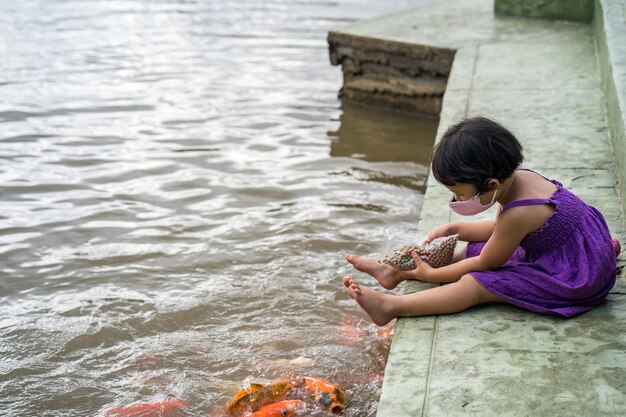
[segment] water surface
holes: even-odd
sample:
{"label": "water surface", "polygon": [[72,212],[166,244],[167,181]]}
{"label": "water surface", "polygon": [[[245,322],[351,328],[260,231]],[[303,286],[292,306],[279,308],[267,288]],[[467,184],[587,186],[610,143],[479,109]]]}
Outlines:
{"label": "water surface", "polygon": [[357,19],[411,7],[424,1],[404,0],[388,4],[372,0],[311,1],[269,1],[27,0],[0,4],[0,287],[0,414],[10,416],[102,416],[112,407],[173,397],[189,401],[185,415],[204,415],[220,407],[244,384],[255,381],[268,382],[285,375],[306,374],[328,379],[346,388],[350,397],[347,416],[374,416],[389,344],[388,334],[378,330],[343,292],[341,276],[350,271],[342,257],[347,252],[376,254],[385,226],[414,231],[420,208],[436,121],[342,104],[335,96],[341,85],[341,71],[329,64],[326,39],[328,29]]}

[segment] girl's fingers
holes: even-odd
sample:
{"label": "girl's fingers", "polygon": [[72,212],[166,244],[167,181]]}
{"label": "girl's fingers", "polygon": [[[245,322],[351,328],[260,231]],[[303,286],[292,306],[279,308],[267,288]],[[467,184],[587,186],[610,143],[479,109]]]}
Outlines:
{"label": "girl's fingers", "polygon": [[417,251],[413,251],[412,250],[411,255],[415,262],[417,266],[418,267],[425,262],[423,260],[418,254]]}
{"label": "girl's fingers", "polygon": [[431,231],[426,237],[424,241],[425,244],[432,242],[435,238],[439,237],[439,234],[434,231]]}

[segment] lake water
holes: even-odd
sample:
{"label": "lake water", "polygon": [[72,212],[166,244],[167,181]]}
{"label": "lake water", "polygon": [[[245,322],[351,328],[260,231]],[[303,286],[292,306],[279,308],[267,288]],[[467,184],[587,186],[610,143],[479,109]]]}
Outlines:
{"label": "lake water", "polygon": [[329,64],[326,37],[328,29],[359,19],[416,6],[425,0],[376,1],[144,0],[24,1],[0,2],[0,416],[102,416],[113,407],[177,397],[191,404],[181,415],[204,416],[221,407],[244,384],[301,374],[324,378],[346,388],[349,398],[345,416],[374,416],[390,341],[388,332],[378,330],[344,293],[340,278],[350,271],[342,256],[348,252],[376,255],[386,226],[408,231],[416,229],[437,121],[343,104],[335,97],[341,85],[341,70]]}

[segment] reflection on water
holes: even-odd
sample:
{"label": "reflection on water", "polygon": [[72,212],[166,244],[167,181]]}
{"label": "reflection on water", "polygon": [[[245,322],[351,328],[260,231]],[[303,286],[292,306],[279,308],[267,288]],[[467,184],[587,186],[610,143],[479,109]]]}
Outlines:
{"label": "reflection on water", "polygon": [[286,375],[308,374],[333,381],[349,392],[348,416],[374,416],[389,342],[343,292],[340,277],[349,271],[342,257],[345,252],[376,254],[385,226],[414,230],[420,207],[432,137],[420,133],[434,131],[437,122],[343,105],[336,100],[341,74],[327,62],[326,30],[355,19],[416,5],[418,0],[383,4],[377,1],[304,2],[239,0],[233,1],[64,0],[0,2],[0,156],[0,411],[9,416],[103,416],[111,407],[175,397],[191,403],[183,415],[204,415],[222,406],[244,384],[257,380],[264,383]]}
{"label": "reflection on water", "polygon": [[432,147],[432,139],[436,136],[437,120],[431,117],[384,111],[344,102],[341,107],[342,111],[339,128],[335,131],[329,132],[330,136],[338,139],[331,142],[331,156],[345,156],[363,159],[372,162],[388,161],[409,162],[414,162],[424,166],[429,166]]}

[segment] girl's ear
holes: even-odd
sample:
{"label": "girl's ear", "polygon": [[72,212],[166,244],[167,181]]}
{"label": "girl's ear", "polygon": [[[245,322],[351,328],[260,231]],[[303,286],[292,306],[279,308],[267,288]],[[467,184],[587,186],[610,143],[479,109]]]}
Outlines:
{"label": "girl's ear", "polygon": [[496,189],[502,184],[496,179],[490,179],[488,182],[488,190],[491,191]]}

